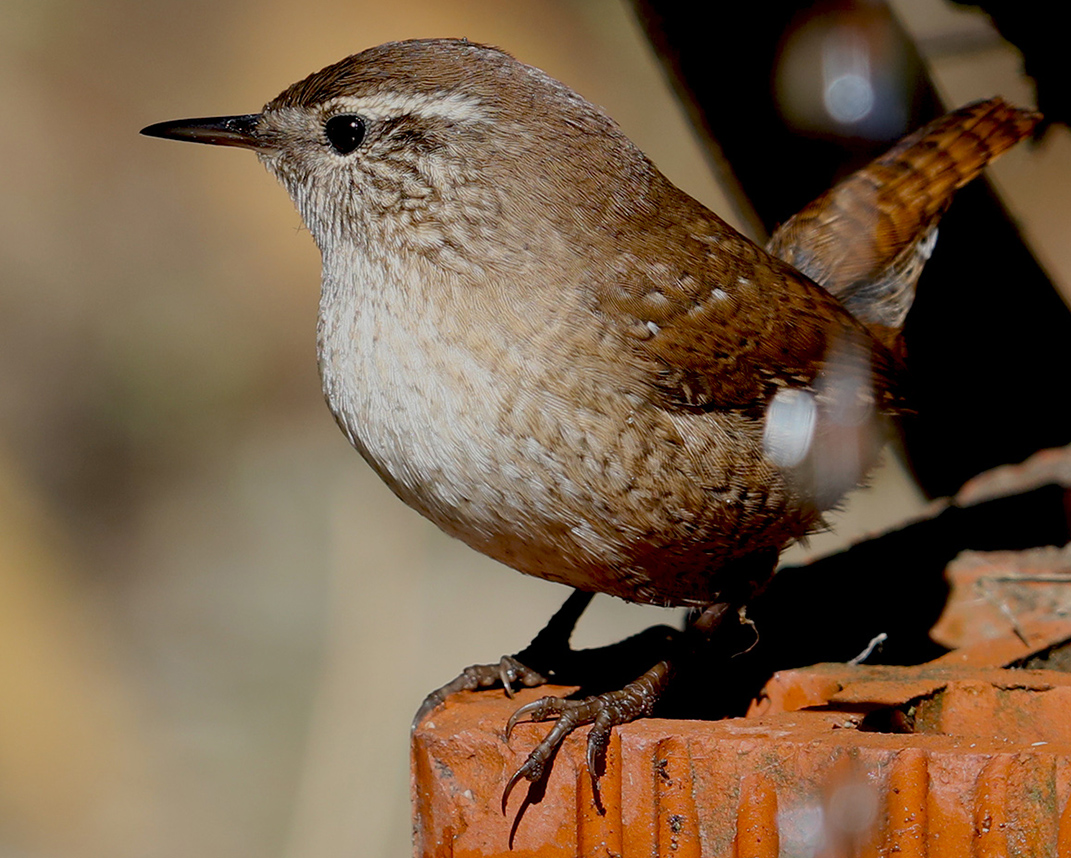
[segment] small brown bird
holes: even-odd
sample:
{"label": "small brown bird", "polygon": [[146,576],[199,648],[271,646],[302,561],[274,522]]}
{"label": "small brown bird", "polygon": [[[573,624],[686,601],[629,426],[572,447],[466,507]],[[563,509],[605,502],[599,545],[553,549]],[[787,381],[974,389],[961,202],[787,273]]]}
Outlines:
{"label": "small brown bird", "polygon": [[[252,149],[290,193],[324,258],[317,351],[327,402],[349,440],[400,498],[452,535],[515,569],[578,588],[546,632],[564,642],[593,591],[653,604],[697,606],[695,628],[708,632],[767,582],[782,548],[821,525],[821,515],[861,480],[881,446],[874,419],[901,408],[900,363],[890,346],[909,306],[914,280],[932,245],[933,227],[953,191],[999,152],[1029,132],[1037,116],[993,101],[953,114],[908,141],[787,223],[765,252],[667,180],[602,111],[556,80],[498,50],[458,39],[389,43],[349,57],[293,85],[257,114],[160,123],[145,134]],[[622,690],[582,700],[543,699],[513,717],[559,721],[507,785],[538,778],[562,737],[579,724],[595,722],[588,739],[591,769],[613,726],[647,714],[673,669],[666,659]],[[511,658],[498,665],[472,668],[426,700],[422,715],[454,688],[543,683],[546,676]]]}

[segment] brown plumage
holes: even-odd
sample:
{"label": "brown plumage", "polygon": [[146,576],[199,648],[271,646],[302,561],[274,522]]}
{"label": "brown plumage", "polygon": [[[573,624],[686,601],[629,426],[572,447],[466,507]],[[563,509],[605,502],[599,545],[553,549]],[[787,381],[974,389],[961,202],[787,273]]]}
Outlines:
{"label": "brown plumage", "polygon": [[[398,496],[455,537],[519,570],[576,587],[655,604],[709,606],[695,627],[710,630],[771,576],[779,551],[821,524],[821,514],[859,483],[878,453],[880,417],[900,408],[899,364],[871,329],[903,315],[906,280],[951,193],[1031,121],[1001,107],[956,115],[907,142],[786,224],[771,247],[797,268],[756,246],[666,179],[603,112],[560,83],[494,48],[451,39],[382,45],[333,65],[288,88],[259,114],[165,123],[145,130],[149,134],[253,149],[289,191],[324,256],[318,347],[325,396],[342,430]],[[665,660],[624,690],[583,701],[547,701],[518,715],[562,720],[511,780],[537,778],[561,738],[577,724],[597,720],[589,740],[596,753],[612,725],[645,714],[672,672]],[[546,677],[513,662],[466,673],[446,690],[514,680],[535,685]],[[562,628],[583,608],[573,599]]]}

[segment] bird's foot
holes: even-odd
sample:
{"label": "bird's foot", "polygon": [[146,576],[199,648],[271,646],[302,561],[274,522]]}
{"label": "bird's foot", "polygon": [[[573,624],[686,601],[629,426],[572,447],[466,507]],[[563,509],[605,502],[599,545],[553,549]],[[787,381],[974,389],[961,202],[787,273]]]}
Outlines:
{"label": "bird's foot", "polygon": [[602,813],[602,807],[598,789],[599,765],[603,762],[612,728],[649,715],[672,675],[670,661],[661,661],[641,676],[620,689],[580,699],[545,697],[520,707],[509,720],[505,734],[507,743],[517,723],[554,720],[555,724],[544,738],[529,754],[523,765],[510,778],[502,795],[502,807],[504,814],[511,791],[522,778],[533,784],[542,778],[547,767],[565,738],[575,729],[586,724],[592,724],[587,740],[587,764],[596,804]]}
{"label": "bird's foot", "polygon": [[[427,695],[413,719],[414,729],[429,714],[444,702],[448,696],[456,692],[502,687],[512,699],[514,686],[525,687],[537,687],[551,682],[559,668],[563,667],[574,654],[569,645],[569,639],[576,624],[594,594],[575,590],[527,647],[514,656],[503,656],[497,664],[485,664],[468,666],[452,681]],[[529,665],[539,665],[538,669]]]}
{"label": "bird's foot", "polygon": [[519,662],[514,656],[503,656],[498,663],[473,665],[465,668],[456,678],[427,695],[418,710],[413,721],[414,728],[422,722],[424,718],[443,703],[450,695],[460,691],[472,691],[495,687],[502,687],[511,699],[514,695],[513,687],[536,687],[547,684],[549,678]]}

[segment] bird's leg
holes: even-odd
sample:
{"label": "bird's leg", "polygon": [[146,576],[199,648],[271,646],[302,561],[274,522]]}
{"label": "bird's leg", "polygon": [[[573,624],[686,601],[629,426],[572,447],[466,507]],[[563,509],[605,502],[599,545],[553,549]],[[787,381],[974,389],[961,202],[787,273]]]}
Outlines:
{"label": "bird's leg", "polygon": [[602,811],[598,787],[599,767],[603,762],[612,728],[652,714],[654,706],[672,679],[678,663],[691,653],[699,641],[708,639],[731,612],[734,603],[726,601],[712,604],[690,617],[684,633],[677,633],[670,641],[672,652],[623,688],[579,699],[545,697],[520,707],[509,720],[506,729],[507,742],[517,723],[554,720],[555,724],[544,738],[530,753],[522,766],[509,778],[502,797],[502,808],[504,813],[510,794],[521,778],[533,783],[543,777],[546,767],[566,737],[575,729],[586,724],[592,724],[587,740],[587,765],[596,803]]}
{"label": "bird's leg", "polygon": [[427,695],[414,717],[413,726],[417,726],[428,714],[444,702],[453,693],[500,686],[504,688],[508,696],[513,697],[513,686],[537,687],[551,682],[573,654],[569,642],[576,624],[593,597],[593,593],[575,590],[527,647],[513,656],[503,656],[498,663],[473,665],[466,668],[455,679]]}

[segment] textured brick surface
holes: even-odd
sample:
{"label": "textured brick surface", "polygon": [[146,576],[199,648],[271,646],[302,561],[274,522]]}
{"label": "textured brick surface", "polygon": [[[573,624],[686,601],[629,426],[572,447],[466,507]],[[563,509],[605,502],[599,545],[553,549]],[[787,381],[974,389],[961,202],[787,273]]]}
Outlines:
{"label": "textured brick surface", "polygon": [[[596,811],[584,762],[585,729],[566,740],[542,792],[526,794],[521,784],[503,816],[498,803],[506,779],[548,727],[522,724],[507,746],[501,728],[517,704],[496,693],[459,694],[416,731],[413,738],[413,788],[416,853],[422,856],[726,856],[828,855],[981,856],[1071,856],[1071,675],[1047,670],[1004,670],[991,666],[1049,648],[1059,638],[1051,626],[1048,637],[1038,634],[1029,648],[1018,641],[989,642],[977,652],[956,653],[920,668],[829,665],[778,674],[750,717],[709,723],[646,720],[615,730],[601,787],[606,814]],[[519,697],[521,703],[539,695],[530,690]]]}

